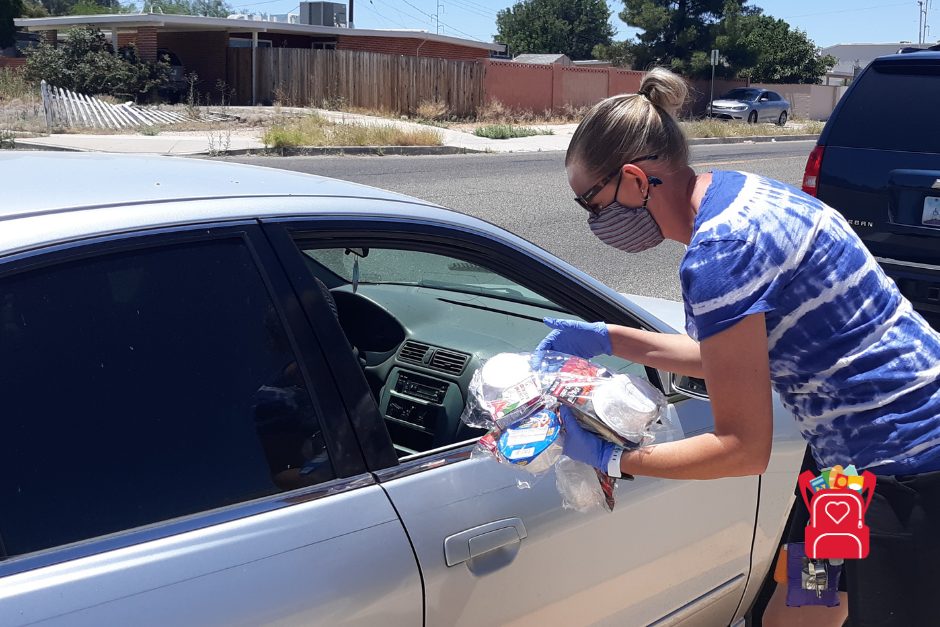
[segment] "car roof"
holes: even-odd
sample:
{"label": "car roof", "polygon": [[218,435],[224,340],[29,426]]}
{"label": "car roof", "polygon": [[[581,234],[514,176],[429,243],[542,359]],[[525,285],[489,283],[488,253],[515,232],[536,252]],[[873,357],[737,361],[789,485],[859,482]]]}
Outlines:
{"label": "car roof", "polygon": [[0,221],[32,214],[89,209],[97,207],[212,198],[263,196],[326,196],[393,200],[428,204],[410,197],[362,185],[319,176],[256,166],[189,158],[91,153],[5,151],[0,154],[0,171],[4,200],[0,207]]}
{"label": "car roof", "polygon": [[876,58],[872,64],[889,63],[908,63],[917,64],[926,61],[930,64],[940,63],[940,51],[937,51],[924,49],[924,50],[913,51],[897,54],[887,55]]}

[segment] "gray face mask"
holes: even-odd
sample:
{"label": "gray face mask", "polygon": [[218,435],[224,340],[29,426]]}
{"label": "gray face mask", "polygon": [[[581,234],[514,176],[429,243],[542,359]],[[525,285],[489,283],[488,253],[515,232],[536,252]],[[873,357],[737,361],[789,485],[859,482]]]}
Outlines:
{"label": "gray face mask", "polygon": [[605,244],[629,253],[636,253],[655,247],[663,241],[664,237],[658,225],[651,215],[646,206],[649,197],[648,192],[642,207],[627,207],[616,201],[611,203],[589,218],[588,223],[593,234]]}

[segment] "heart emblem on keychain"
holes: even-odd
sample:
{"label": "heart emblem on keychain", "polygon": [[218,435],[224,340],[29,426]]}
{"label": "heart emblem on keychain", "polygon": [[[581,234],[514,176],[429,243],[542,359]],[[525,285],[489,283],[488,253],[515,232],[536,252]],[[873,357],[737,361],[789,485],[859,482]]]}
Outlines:
{"label": "heart emblem on keychain", "polygon": [[[826,514],[837,524],[838,524],[847,517],[850,511],[850,504],[843,502],[831,502],[826,504],[825,509]],[[837,514],[840,510],[842,515],[835,515],[832,510],[836,510]]]}

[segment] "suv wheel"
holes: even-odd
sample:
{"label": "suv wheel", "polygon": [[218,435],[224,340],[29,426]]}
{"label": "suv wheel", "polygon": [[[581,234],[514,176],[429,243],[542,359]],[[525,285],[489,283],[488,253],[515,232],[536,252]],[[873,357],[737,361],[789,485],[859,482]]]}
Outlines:
{"label": "suv wheel", "polygon": [[778,121],[778,125],[783,127],[786,123],[788,119],[788,115],[786,111],[782,111],[779,117]]}
{"label": "suv wheel", "polygon": [[753,111],[749,114],[748,119],[748,123],[752,124],[756,123],[758,119],[758,115],[757,111]]}

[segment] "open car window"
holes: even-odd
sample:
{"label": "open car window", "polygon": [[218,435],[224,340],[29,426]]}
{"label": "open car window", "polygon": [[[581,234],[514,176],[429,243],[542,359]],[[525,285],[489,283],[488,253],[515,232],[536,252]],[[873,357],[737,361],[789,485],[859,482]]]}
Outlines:
{"label": "open car window", "polygon": [[[549,331],[542,321],[546,317],[582,319],[538,292],[538,288],[506,276],[510,272],[454,256],[391,247],[341,247],[332,239],[325,247],[313,241],[299,244],[310,272],[330,289],[341,327],[358,358],[388,432],[400,458],[416,457],[449,446],[475,441],[484,431],[469,428],[460,421],[473,372],[498,352],[532,352]],[[611,356],[602,356],[593,360],[613,371],[647,377],[645,366]]]}
{"label": "open car window", "polygon": [[305,254],[323,266],[346,283],[404,285],[482,295],[488,297],[555,309],[556,305],[537,293],[483,266],[446,256],[426,252],[377,248],[327,248],[304,250]]}

